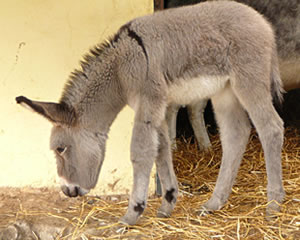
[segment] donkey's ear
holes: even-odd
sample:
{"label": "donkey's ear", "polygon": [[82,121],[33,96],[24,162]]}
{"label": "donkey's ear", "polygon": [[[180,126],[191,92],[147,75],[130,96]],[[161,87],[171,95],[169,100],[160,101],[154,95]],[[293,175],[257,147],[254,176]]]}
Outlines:
{"label": "donkey's ear", "polygon": [[56,125],[73,125],[76,119],[75,112],[74,110],[69,108],[66,104],[45,102],[33,101],[23,96],[20,96],[16,98],[16,102],[26,108],[28,108],[33,111],[43,116]]}

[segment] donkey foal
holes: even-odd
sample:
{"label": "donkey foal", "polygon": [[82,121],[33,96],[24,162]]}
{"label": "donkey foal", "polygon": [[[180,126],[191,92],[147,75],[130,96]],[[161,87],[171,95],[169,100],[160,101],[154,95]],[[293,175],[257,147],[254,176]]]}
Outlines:
{"label": "donkey foal", "polygon": [[17,97],[17,102],[44,116],[54,124],[49,145],[56,155],[58,175],[61,179],[61,188],[66,195],[73,197],[85,194],[96,185],[104,157],[107,134],[112,123],[117,115],[127,103],[135,110],[135,118],[131,146],[131,159],[133,166],[134,182],[127,212],[121,222],[134,225],[146,207],[150,173],[155,161],[162,185],[163,199],[157,215],[166,217],[170,215],[175,205],[178,193],[177,181],[173,168],[167,124],[165,119],[167,107],[171,104],[191,104],[203,99],[212,98],[215,113],[220,128],[223,153],[221,168],[212,197],[203,207],[208,210],[218,210],[225,204],[231,191],[250,132],[249,116],[258,131],[265,154],[268,178],[268,200],[273,202],[268,205],[268,211],[277,210],[284,197],[281,168],[281,150],[283,139],[283,123],[272,106],[272,96],[281,99],[281,82],[278,70],[276,46],[272,29],[262,16],[247,6],[233,2],[211,2],[159,12],[151,15],[135,19],[123,26],[111,40],[94,47],[81,64],[82,69],[74,72],[67,83],[59,103],[51,103],[32,101],[24,97]]}

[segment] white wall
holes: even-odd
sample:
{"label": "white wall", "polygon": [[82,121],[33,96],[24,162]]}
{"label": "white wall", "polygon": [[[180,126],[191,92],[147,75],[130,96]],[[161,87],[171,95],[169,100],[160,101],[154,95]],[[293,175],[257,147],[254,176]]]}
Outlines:
{"label": "white wall", "polygon": [[[57,186],[56,164],[53,153],[49,149],[49,140],[51,124],[41,117],[15,104],[15,97],[21,94],[36,100],[58,101],[64,84],[70,72],[76,67],[83,54],[91,47],[103,39],[116,32],[118,28],[132,18],[152,12],[153,5],[152,0],[91,0],[87,1],[73,0],[28,0],[24,1],[16,0],[1,1],[0,14],[1,37],[0,42],[0,100],[1,104],[0,127],[0,186],[12,186],[17,187],[30,186],[34,187]],[[106,157],[95,193],[102,194],[108,194],[127,193],[131,187],[132,177],[132,170],[129,158],[129,148],[133,118],[133,111],[127,108],[118,117],[112,126],[107,147]],[[118,180],[114,188],[110,186]],[[151,187],[153,191],[154,179]]]}

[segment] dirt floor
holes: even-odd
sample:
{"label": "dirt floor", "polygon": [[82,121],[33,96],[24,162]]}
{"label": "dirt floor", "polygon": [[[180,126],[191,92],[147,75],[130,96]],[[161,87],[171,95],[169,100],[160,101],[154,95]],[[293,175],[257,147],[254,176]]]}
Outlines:
{"label": "dirt floor", "polygon": [[146,210],[136,226],[128,228],[118,223],[118,219],[125,213],[128,203],[126,196],[110,197],[100,197],[90,196],[72,199],[66,197],[57,189],[22,189],[0,188],[0,240],[27,239],[122,239],[270,239],[300,239],[300,132],[294,129],[288,129],[285,134],[286,138],[283,153],[283,174],[286,196],[281,212],[271,219],[265,219],[266,197],[266,176],[262,150],[256,134],[253,132],[234,187],[228,203],[220,210],[208,215],[198,216],[197,211],[204,202],[209,199],[214,186],[219,168],[221,155],[221,146],[217,136],[212,136],[213,148],[208,152],[199,152],[196,144],[192,144],[187,140],[178,141],[178,148],[174,155],[174,161],[180,187],[180,195],[175,209],[171,218],[166,219],[156,218],[156,212],[160,203],[160,199],[156,197],[151,197]]}

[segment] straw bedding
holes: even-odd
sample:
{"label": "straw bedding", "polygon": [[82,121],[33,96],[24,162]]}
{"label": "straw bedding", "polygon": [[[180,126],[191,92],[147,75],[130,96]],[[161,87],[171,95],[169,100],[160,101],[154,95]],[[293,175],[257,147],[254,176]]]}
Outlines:
{"label": "straw bedding", "polygon": [[[147,208],[136,226],[128,228],[118,224],[118,219],[125,213],[128,203],[127,199],[121,196],[111,198],[87,197],[69,200],[56,193],[57,199],[49,203],[45,198],[51,198],[51,194],[43,194],[45,199],[41,199],[40,195],[35,198],[36,205],[32,206],[22,202],[20,195],[14,197],[11,202],[17,202],[13,209],[8,210],[0,204],[0,226],[4,227],[21,219],[25,219],[32,223],[36,223],[44,221],[56,223],[64,227],[58,232],[54,239],[268,239],[272,240],[283,239],[300,239],[300,131],[290,128],[286,130],[284,148],[282,153],[284,185],[286,192],[286,196],[281,212],[274,218],[270,220],[265,219],[266,197],[266,187],[267,183],[263,153],[259,140],[255,132],[253,132],[241,165],[236,182],[227,204],[220,210],[206,216],[198,216],[197,211],[204,202],[209,199],[213,190],[219,169],[221,156],[221,145],[217,136],[211,136],[213,146],[211,150],[206,152],[199,152],[196,144],[192,144],[190,140],[181,139],[177,143],[178,148],[174,153],[174,164],[180,187],[180,196],[171,218],[166,219],[156,218],[156,213],[161,199],[154,197],[150,197]],[[35,239],[39,239],[38,234]]]}

